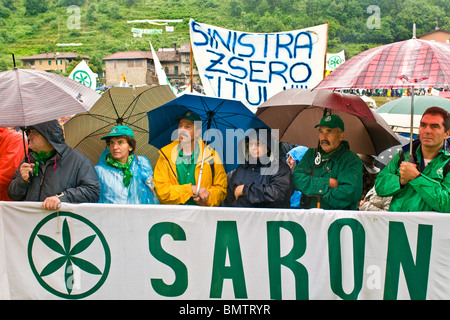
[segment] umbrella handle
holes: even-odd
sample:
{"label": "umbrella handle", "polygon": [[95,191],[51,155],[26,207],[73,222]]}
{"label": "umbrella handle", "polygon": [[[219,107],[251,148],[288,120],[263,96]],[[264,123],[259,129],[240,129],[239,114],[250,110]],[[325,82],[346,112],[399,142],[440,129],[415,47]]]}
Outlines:
{"label": "umbrella handle", "polygon": [[23,144],[25,159],[25,163],[28,163],[27,150],[25,140],[25,132],[23,129],[22,132]]}
{"label": "umbrella handle", "polygon": [[199,176],[198,180],[197,189],[195,197],[198,197],[201,184],[202,172],[203,174],[203,168],[205,156],[207,146],[206,142],[205,145],[202,156],[202,161]]}

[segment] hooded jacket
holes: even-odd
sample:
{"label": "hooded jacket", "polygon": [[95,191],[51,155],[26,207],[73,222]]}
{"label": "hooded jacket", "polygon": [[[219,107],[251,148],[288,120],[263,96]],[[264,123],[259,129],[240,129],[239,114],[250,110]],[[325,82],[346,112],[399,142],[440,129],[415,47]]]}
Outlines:
{"label": "hooded jacket", "polygon": [[[347,210],[356,210],[360,199],[362,195],[363,182],[362,171],[363,164],[360,159],[354,152],[350,151],[348,142],[344,140],[332,156],[326,161],[318,161],[319,163],[315,164],[317,157],[317,151],[323,152],[321,148],[314,148],[308,149],[303,158],[295,168],[293,172],[293,179],[294,189],[298,190],[302,192],[302,208],[316,208],[318,199],[320,198],[320,208],[326,209]],[[338,188],[329,188],[329,178],[337,179],[338,183]],[[309,197],[309,202],[304,204],[303,199],[305,195]]]}
{"label": "hooded jacket", "polygon": [[[40,164],[38,176],[32,176],[30,182],[23,180],[19,168],[15,173],[8,188],[8,194],[10,198],[16,201],[37,201],[42,202],[48,197],[63,193],[59,198],[62,202],[79,203],[98,202],[100,193],[100,184],[94,166],[91,161],[77,150],[71,148],[65,142],[62,128],[57,120],[34,125],[31,128],[37,131],[48,140],[51,145],[55,148],[56,154],[45,162]],[[35,158],[31,151],[27,156],[30,163],[35,163]]]}
{"label": "hooded jacket", "polygon": [[441,149],[434,159],[431,160],[425,168],[422,164],[423,156],[422,156],[420,140],[412,145],[421,172],[419,176],[402,187],[399,179],[399,169],[401,158],[408,159],[409,155],[409,144],[405,146],[403,152],[399,151],[378,175],[375,184],[375,190],[379,196],[392,196],[389,211],[395,211],[399,212],[406,211],[434,211],[450,213],[450,174],[445,174],[445,167],[450,158],[450,146],[446,140]]}
{"label": "hooded jacket", "polygon": [[[243,163],[239,165],[236,169],[229,173],[227,197],[223,205],[229,207],[249,207],[272,208],[290,208],[290,198],[293,193],[291,171],[288,165],[283,161],[279,161],[278,157],[275,157],[269,149],[268,156],[261,160],[252,158],[249,154],[247,138],[240,142],[240,151],[244,153]],[[270,150],[273,142],[268,131],[265,135],[258,131],[257,139],[264,142]],[[243,195],[236,199],[234,194],[235,190],[240,185],[244,185],[243,191]]]}
{"label": "hooded jacket", "polygon": [[[154,185],[157,196],[161,204],[184,204],[193,196],[190,184],[179,185],[177,177],[176,160],[179,149],[178,148],[179,141],[176,140],[171,143],[160,150],[160,155],[154,170]],[[201,182],[201,186],[207,189],[209,193],[209,198],[206,206],[218,206],[222,203],[226,196],[227,184],[227,179],[225,171],[219,155],[213,149],[208,146],[206,150]],[[195,171],[195,178],[197,185],[199,176],[204,148],[204,142],[198,138],[199,147],[200,151],[197,159]]]}
{"label": "hooded jacket", "polygon": [[[295,163],[296,166],[301,160],[308,149],[307,147],[303,146],[297,146],[288,151],[286,155],[286,160],[290,154]],[[297,190],[294,190],[294,192],[292,196],[291,195],[290,204],[291,208],[300,208],[301,192]]]}
{"label": "hooded jacket", "polygon": [[109,149],[105,149],[100,156],[97,166],[95,168],[99,178],[101,187],[100,203],[131,204],[159,204],[153,192],[154,188],[152,178],[153,180],[153,172],[150,161],[144,156],[135,156],[131,164],[130,169],[133,175],[129,187],[124,186],[123,179],[124,175],[123,170],[111,167],[106,162],[106,156],[111,153]]}
{"label": "hooded jacket", "polygon": [[[11,201],[7,194],[8,186],[10,182],[21,162],[23,158],[25,153],[24,146],[24,139],[20,133],[12,131],[5,127],[1,127],[0,130],[0,201]],[[25,141],[25,148],[27,148],[27,145]]]}

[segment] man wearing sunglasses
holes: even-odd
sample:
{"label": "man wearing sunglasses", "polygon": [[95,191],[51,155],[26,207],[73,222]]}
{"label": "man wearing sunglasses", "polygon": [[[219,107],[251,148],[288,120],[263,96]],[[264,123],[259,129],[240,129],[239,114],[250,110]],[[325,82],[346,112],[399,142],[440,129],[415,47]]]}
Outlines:
{"label": "man wearing sunglasses", "polygon": [[28,144],[30,151],[25,157],[12,179],[8,188],[8,196],[15,201],[30,201],[43,202],[43,209],[56,210],[62,202],[78,203],[97,202],[100,194],[100,184],[93,164],[86,156],[68,146],[65,142],[62,127],[56,119],[48,122],[37,124],[27,128]]}

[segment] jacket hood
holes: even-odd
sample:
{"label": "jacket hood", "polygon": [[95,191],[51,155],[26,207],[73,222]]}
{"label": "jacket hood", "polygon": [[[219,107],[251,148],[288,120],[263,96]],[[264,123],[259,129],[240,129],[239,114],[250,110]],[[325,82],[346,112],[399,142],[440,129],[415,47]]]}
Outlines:
{"label": "jacket hood", "polygon": [[33,129],[37,131],[48,140],[51,145],[56,149],[57,153],[61,155],[67,147],[67,145],[65,142],[63,130],[58,120],[50,121],[34,125],[27,129]]}
{"label": "jacket hood", "polygon": [[288,151],[286,155],[286,160],[289,154],[294,160],[296,165],[299,163],[308,149],[308,147],[304,146],[297,146]]}
{"label": "jacket hood", "polygon": [[272,161],[276,158],[274,153],[278,153],[278,148],[274,148],[278,142],[274,136],[271,133],[270,129],[262,128],[258,128],[256,129],[251,129],[249,133],[247,133],[245,137],[241,139],[238,143],[238,158],[241,164],[247,164],[255,159],[251,160],[250,161],[249,148],[248,144],[250,139],[255,139],[266,144],[268,148],[268,152],[267,156],[262,156],[268,158],[262,162]]}

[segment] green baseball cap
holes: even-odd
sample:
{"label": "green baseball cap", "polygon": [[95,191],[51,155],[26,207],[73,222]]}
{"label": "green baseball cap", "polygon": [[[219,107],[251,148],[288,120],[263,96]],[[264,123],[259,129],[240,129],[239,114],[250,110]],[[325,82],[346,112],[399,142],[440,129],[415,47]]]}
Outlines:
{"label": "green baseball cap", "polygon": [[199,115],[189,110],[185,112],[179,117],[175,119],[178,123],[181,119],[185,119],[188,120],[192,122],[199,121],[201,121],[201,119]]}
{"label": "green baseball cap", "polygon": [[321,119],[320,123],[315,126],[315,128],[319,126],[322,126],[330,128],[340,128],[343,132],[344,130],[344,124],[341,118],[337,115],[326,115]]}
{"label": "green baseball cap", "polygon": [[134,134],[131,128],[127,126],[123,125],[118,125],[114,127],[113,127],[108,135],[102,137],[101,140],[104,140],[111,137],[124,136],[129,136],[133,138],[134,138]]}

